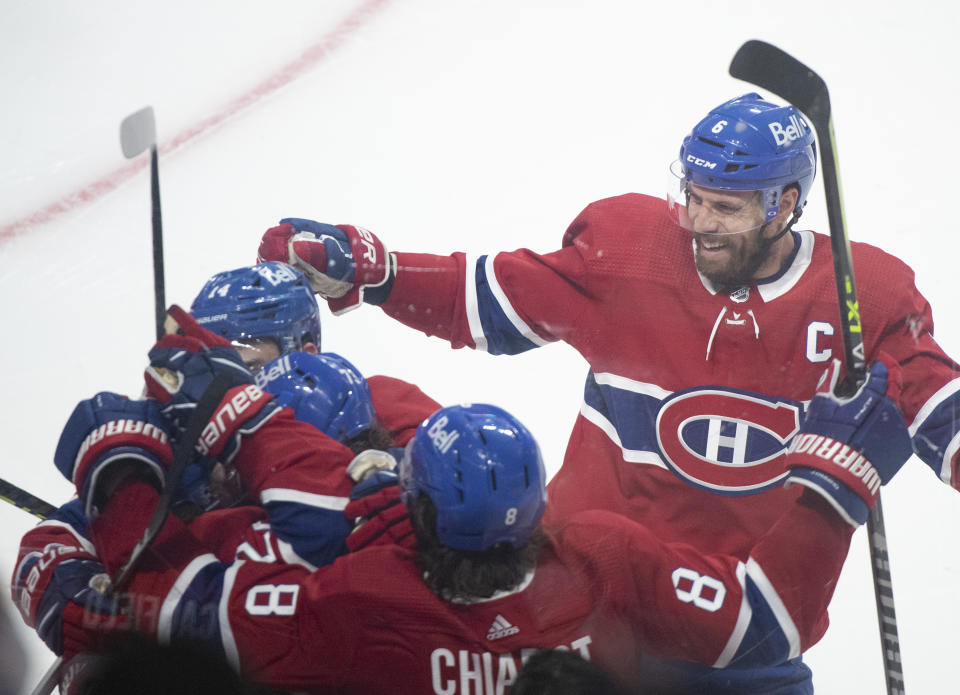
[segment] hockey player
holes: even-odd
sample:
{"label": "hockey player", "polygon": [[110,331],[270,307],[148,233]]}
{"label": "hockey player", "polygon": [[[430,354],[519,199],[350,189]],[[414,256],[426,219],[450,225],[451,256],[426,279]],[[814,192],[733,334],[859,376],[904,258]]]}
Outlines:
{"label": "hockey player", "polygon": [[[333,354],[319,355],[320,319],[316,300],[299,272],[281,263],[268,263],[219,273],[208,280],[191,307],[197,322],[177,308],[172,310],[186,335],[165,340],[193,340],[186,354],[195,367],[219,350],[215,363],[236,371],[238,379],[251,378],[236,367],[242,356],[252,369],[269,362],[268,368],[258,374],[259,383],[277,396],[276,405],[294,407],[256,438],[277,451],[266,457],[249,445],[252,455],[223,463],[188,466],[176,499],[175,512],[188,519],[203,511],[244,501],[263,505],[282,547],[284,560],[311,568],[329,563],[338,554],[370,544],[403,541],[411,531],[389,491],[362,499],[362,513],[382,512],[375,521],[356,533],[343,514],[354,492],[354,483],[368,470],[383,466],[383,459],[356,456],[367,447],[387,448],[406,444],[421,421],[440,406],[413,385],[390,377],[372,376],[373,389],[348,361]],[[87,534],[87,512],[73,499],[23,537],[12,583],[12,594],[26,621],[47,637],[37,624],[45,621],[26,600],[25,581],[43,567],[42,587],[63,563],[74,570],[101,566]],[[346,445],[322,437],[309,454],[291,458],[283,439],[302,437],[302,427],[292,421],[295,416]],[[254,430],[240,421],[233,435],[238,440]],[[101,401],[122,403],[125,399],[114,394],[101,394]],[[203,370],[191,373],[189,381],[203,381]],[[75,589],[84,595],[91,593],[84,583]],[[199,322],[216,331],[218,336],[199,326]],[[272,413],[278,409],[269,403],[265,409]]]}
{"label": "hockey player", "polygon": [[[314,426],[349,448],[356,455],[347,472],[353,482],[394,463],[382,452],[403,446],[411,439],[418,425],[441,406],[411,383],[381,374],[365,378],[353,364],[335,353],[321,353],[321,326],[317,301],[302,274],[283,262],[269,262],[217,273],[206,282],[191,305],[191,315],[205,328],[231,342],[265,391],[275,396],[277,405],[291,407],[297,419]],[[271,489],[267,497],[253,502],[265,505],[276,515],[282,505],[302,515],[302,506],[316,504],[318,516],[336,515],[329,528],[339,528],[343,521],[341,512],[349,501],[338,494],[330,495],[340,486],[318,488],[307,478],[288,490]],[[371,494],[363,503],[365,512],[383,511],[376,523],[347,537],[346,548],[355,550],[369,543],[395,542],[410,537],[409,525],[402,517],[397,496],[386,489],[382,494]],[[207,477],[193,471],[191,495],[202,500],[209,497]],[[214,469],[215,482],[225,476],[221,469]],[[318,517],[315,528],[326,528]]]}
{"label": "hockey player", "polygon": [[[321,349],[321,324],[317,302],[303,275],[285,263],[269,262],[222,272],[209,278],[191,305],[190,314],[205,328],[232,343],[249,369],[256,374],[259,385],[280,398],[280,405],[293,406],[296,412],[302,402],[304,418],[338,440],[342,440],[337,431],[326,432],[326,426],[336,417],[335,427],[341,426],[344,419],[355,418],[348,426],[351,440],[362,433],[365,439],[381,445],[402,446],[412,437],[417,425],[440,406],[414,385],[392,377],[377,375],[364,378],[357,369],[343,358],[332,353],[318,359],[303,357],[301,353],[318,354]],[[342,403],[316,401],[331,398],[330,386],[335,380]],[[307,381],[320,378],[325,388],[313,390]],[[350,401],[350,417],[338,408]],[[350,442],[356,451],[362,442]]]}
{"label": "hockey player", "polygon": [[[494,354],[514,354],[562,339],[577,349],[590,364],[584,395],[561,469],[550,483],[551,514],[563,517],[584,509],[610,509],[641,522],[665,540],[685,541],[704,551],[730,553],[742,558],[797,494],[783,488],[785,453],[824,368],[843,351],[829,238],[814,232],[793,230],[815,180],[815,139],[809,125],[797,110],[747,94],[715,107],[681,142],[676,193],[667,200],[631,193],[589,204],[568,227],[559,250],[541,255],[525,249],[476,257],[387,252],[381,240],[363,228],[288,218],[262,236],[260,258],[286,260],[302,270],[336,313],[365,303],[379,304],[386,314],[427,334]],[[944,483],[960,488],[960,381],[957,366],[934,341],[930,306],[914,285],[912,271],[901,261],[866,243],[852,245],[867,362],[883,351],[902,367],[904,384],[899,403],[911,427],[916,453]],[[799,661],[783,666],[783,682],[810,681],[808,669]],[[735,692],[740,673],[722,674]]]}
{"label": "hockey player", "polygon": [[319,308],[303,275],[284,263],[271,262],[219,272],[208,279],[194,300],[190,311],[198,323],[215,334],[230,341],[250,370],[256,373],[267,363],[295,351],[318,353],[321,342],[321,326]]}
{"label": "hockey player", "polygon": [[[56,593],[63,619],[46,627],[73,648],[90,646],[99,633],[126,625],[171,641],[199,639],[217,647],[246,674],[268,686],[306,692],[371,693],[503,693],[515,679],[525,657],[538,648],[567,648],[593,660],[629,688],[637,687],[646,651],[694,659],[719,667],[738,663],[759,670],[795,655],[822,636],[821,620],[854,529],[866,516],[882,483],[890,480],[911,452],[908,429],[892,398],[898,385],[897,368],[876,364],[861,390],[846,401],[822,394],[815,397],[786,462],[786,484],[803,486],[804,492],[750,551],[746,562],[726,554],[704,554],[683,543],[666,543],[642,526],[607,511],[584,512],[548,525],[540,523],[546,505],[545,472],[535,440],[516,419],[493,405],[443,407],[419,427],[400,464],[400,479],[417,538],[416,551],[386,544],[347,555],[314,572],[283,563],[274,537],[256,509],[221,510],[200,517],[189,531],[170,517],[129,588],[137,603],[120,615],[96,612]],[[89,436],[117,414],[94,400],[80,403],[59,441],[57,464],[74,466],[78,495],[100,512],[91,522],[91,534],[109,572],[124,561],[158,494],[155,470],[169,464],[169,445],[142,434],[157,421],[145,401],[127,401],[123,415],[144,427],[113,428],[92,447]],[[241,543],[230,531],[247,527]],[[256,441],[255,435],[241,441],[241,449]]]}

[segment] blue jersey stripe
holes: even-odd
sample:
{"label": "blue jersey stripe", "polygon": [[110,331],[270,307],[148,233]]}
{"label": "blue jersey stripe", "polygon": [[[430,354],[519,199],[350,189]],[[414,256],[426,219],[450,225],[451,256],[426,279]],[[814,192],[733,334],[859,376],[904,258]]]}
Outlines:
{"label": "blue jersey stripe", "polygon": [[951,485],[952,460],[960,445],[960,389],[960,379],[949,384],[931,399],[931,406],[942,393],[944,397],[928,412],[924,412],[927,406],[921,411],[911,429],[914,451],[944,482]]}
{"label": "blue jersey stripe", "polygon": [[[487,262],[488,257],[484,255],[476,261],[474,275],[474,285],[476,301],[476,310],[486,344],[485,349],[491,354],[518,354],[547,343],[526,326],[519,318],[494,278],[488,276],[488,271],[492,273],[492,263]],[[484,349],[482,341],[474,339],[478,349]],[[498,293],[503,298],[504,306],[497,298]],[[471,308],[468,304],[468,315]],[[468,292],[468,296],[474,292]]]}

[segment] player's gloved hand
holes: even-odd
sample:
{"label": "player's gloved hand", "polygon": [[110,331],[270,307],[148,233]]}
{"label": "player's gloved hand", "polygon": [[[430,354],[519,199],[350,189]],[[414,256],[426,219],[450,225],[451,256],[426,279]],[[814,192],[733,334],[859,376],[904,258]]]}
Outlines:
{"label": "player's gloved hand", "polygon": [[896,365],[890,368],[881,361],[871,365],[866,380],[856,393],[848,398],[838,398],[833,393],[839,370],[839,363],[835,363],[832,377],[825,386],[827,390],[819,393],[812,399],[805,419],[788,450],[786,462],[789,472],[785,485],[799,484],[814,490],[825,498],[847,522],[856,527],[864,523],[876,502],[881,485],[889,482],[913,452],[911,439],[902,414],[893,399],[899,395],[901,373]]}
{"label": "player's gloved hand", "polygon": [[157,402],[149,399],[135,400],[110,392],[102,392],[89,399],[80,402],[75,408],[61,434],[54,456],[55,465],[66,478],[73,482],[88,519],[94,516],[97,508],[106,501],[107,482],[116,472],[128,470],[151,481],[158,489],[164,488],[165,470],[172,461],[172,450],[168,435],[168,425]]}
{"label": "player's gloved hand", "polygon": [[[415,548],[416,542],[405,504],[402,499],[396,468],[396,453],[404,450],[398,449],[392,453],[373,450],[363,452],[353,460],[347,470],[352,479],[359,481],[352,491],[344,513],[356,526],[345,541],[349,551],[354,552],[370,545],[398,544],[408,548]],[[380,457],[364,456],[376,452]]]}
{"label": "player's gloved hand", "polygon": [[385,301],[391,287],[394,271],[392,258],[379,238],[365,229],[349,225],[332,225],[300,218],[286,218],[263,234],[258,253],[258,261],[280,261],[288,263],[304,273],[315,292],[326,298],[333,313],[340,314],[357,307],[363,302],[379,304]]}
{"label": "player's gloved hand", "polygon": [[[74,654],[84,649],[90,643],[84,626],[115,620],[118,608],[115,602],[107,596],[110,590],[110,581],[102,564],[93,556],[79,548],[57,544],[49,544],[42,552],[26,557],[14,574],[14,597],[26,623],[35,629],[47,646],[56,654]],[[82,627],[80,631],[67,629],[68,624]]]}
{"label": "player's gloved hand", "polygon": [[228,373],[232,384],[203,431],[196,449],[211,462],[219,458],[227,464],[238,451],[242,435],[252,433],[280,409],[273,401],[273,396],[264,392],[255,385],[253,376],[228,341],[203,328],[186,311],[174,304],[168,311],[167,326],[168,334],[161,338],[149,352],[150,364],[145,371],[146,388],[148,395],[160,402],[163,414],[169,418],[180,434],[185,430],[189,418],[206,389],[219,373]]}

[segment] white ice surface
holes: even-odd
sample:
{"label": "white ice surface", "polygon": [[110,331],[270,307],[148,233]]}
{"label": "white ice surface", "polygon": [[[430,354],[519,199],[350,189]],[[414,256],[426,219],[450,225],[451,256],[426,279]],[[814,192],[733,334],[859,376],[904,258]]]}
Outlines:
{"label": "white ice surface", "polygon": [[[543,252],[557,247],[566,225],[589,201],[629,191],[661,194],[681,137],[709,107],[752,88],[727,76],[728,61],[744,39],[763,38],[800,57],[824,76],[831,88],[850,237],[879,245],[911,264],[938,320],[937,338],[948,352],[960,357],[960,318],[955,309],[958,225],[949,198],[960,185],[956,163],[960,10],[954,2],[814,2],[788,4],[692,0],[676,5],[607,0],[397,0],[367,3],[356,30],[343,30],[328,52],[295,80],[161,157],[168,301],[187,304],[212,272],[253,262],[260,233],[283,215],[364,224],[398,250],[477,253],[524,246]],[[0,28],[0,86],[5,97],[0,119],[0,230],[124,166],[117,135],[121,118],[148,103],[155,107],[161,144],[202,124],[330,34],[362,3],[358,0],[275,2],[81,2],[6,3]],[[0,418],[0,476],[58,504],[69,497],[69,487],[50,463],[59,432],[76,401],[104,388],[136,395],[153,328],[148,177],[145,168],[113,191],[0,242],[1,362],[6,368]],[[325,312],[324,349],[345,353],[367,374],[385,373],[415,382],[442,402],[497,402],[529,424],[555,471],[579,404],[586,365],[570,347],[557,344],[511,359],[453,350],[366,309],[335,319]],[[911,695],[953,690],[960,577],[960,500],[915,459],[884,493],[906,683]],[[883,680],[864,530],[856,538],[831,609],[833,627],[808,656],[819,693],[882,693]],[[0,577],[9,578],[19,538],[34,521],[13,506],[0,505]],[[25,681],[32,685],[52,658],[35,635],[17,622],[18,632],[30,649]],[[826,232],[823,197],[818,187],[803,225]]]}

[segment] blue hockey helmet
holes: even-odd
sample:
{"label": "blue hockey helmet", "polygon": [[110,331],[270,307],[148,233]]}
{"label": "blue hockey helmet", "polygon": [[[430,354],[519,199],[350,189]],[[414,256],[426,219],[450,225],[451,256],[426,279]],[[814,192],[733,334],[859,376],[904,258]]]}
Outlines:
{"label": "blue hockey helmet", "polygon": [[269,338],[277,341],[282,355],[299,350],[308,342],[320,347],[321,333],[319,307],[307,279],[297,270],[282,262],[267,262],[215,274],[208,280],[191,305],[191,314],[207,329],[230,340],[240,341],[252,339]]}
{"label": "blue hockey helmet", "polygon": [[334,439],[343,442],[370,428],[376,417],[368,384],[357,368],[344,358],[334,353],[312,354],[294,351],[269,363],[256,376],[258,385],[264,390],[274,395],[277,403],[292,409],[297,420],[310,424]]}
{"label": "blue hockey helmet", "polygon": [[799,185],[799,197],[794,211],[799,215],[811,190],[816,170],[816,147],[814,133],[801,113],[791,105],[781,106],[763,99],[756,93],[748,93],[717,106],[684,139],[680,149],[679,163],[683,180],[709,188],[736,190],[757,190],[763,193],[766,222],[778,215],[780,197],[785,187],[791,184]]}
{"label": "blue hockey helmet", "polygon": [[517,547],[526,542],[542,517],[546,502],[546,475],[539,448],[531,433],[515,417],[497,407],[483,403],[442,408],[425,420],[407,446],[400,467],[400,478],[406,500],[414,501],[422,494],[427,494],[437,509],[436,533],[441,543],[457,550],[482,551],[502,542]]}

